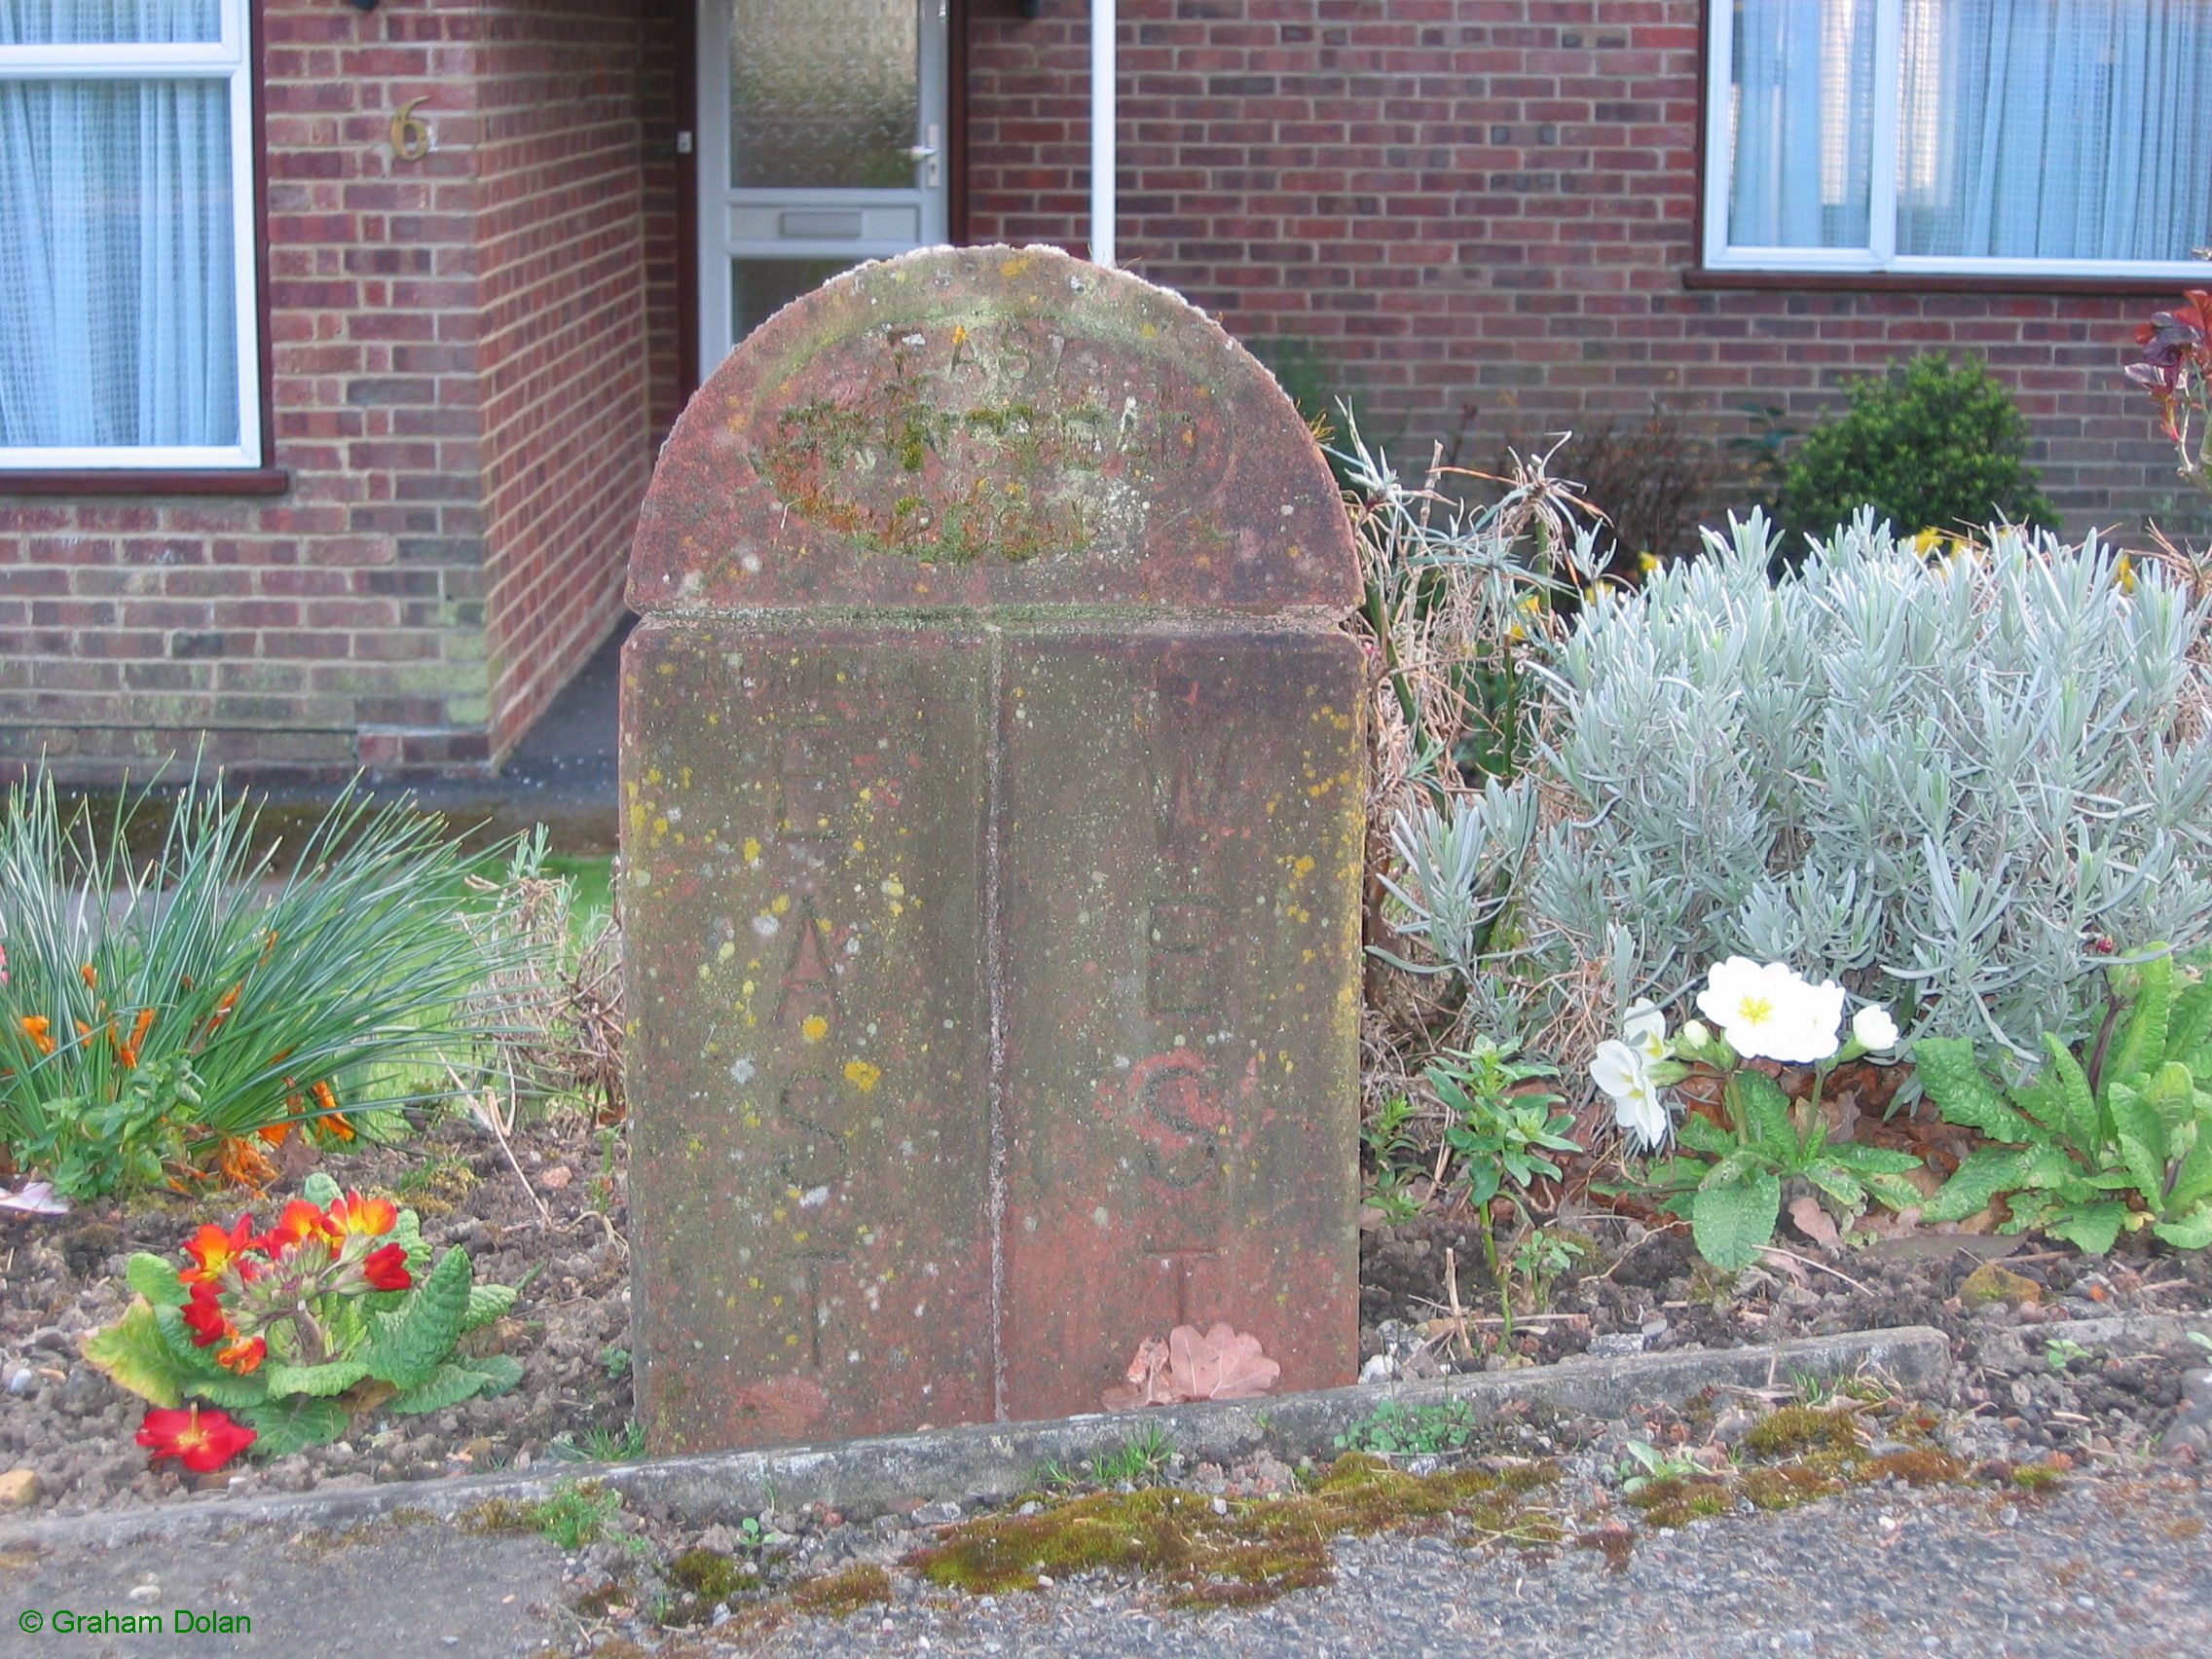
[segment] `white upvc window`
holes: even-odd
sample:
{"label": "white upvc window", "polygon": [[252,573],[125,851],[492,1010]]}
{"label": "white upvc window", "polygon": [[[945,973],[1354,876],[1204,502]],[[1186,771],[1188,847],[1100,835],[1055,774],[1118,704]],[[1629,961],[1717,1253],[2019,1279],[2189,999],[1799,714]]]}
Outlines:
{"label": "white upvc window", "polygon": [[7,470],[257,468],[263,461],[256,292],[252,93],[247,0],[0,0],[0,494]]}
{"label": "white upvc window", "polygon": [[1713,270],[2119,277],[2205,277],[2208,269],[2192,252],[2212,242],[2212,0],[1709,0],[1704,262]]}

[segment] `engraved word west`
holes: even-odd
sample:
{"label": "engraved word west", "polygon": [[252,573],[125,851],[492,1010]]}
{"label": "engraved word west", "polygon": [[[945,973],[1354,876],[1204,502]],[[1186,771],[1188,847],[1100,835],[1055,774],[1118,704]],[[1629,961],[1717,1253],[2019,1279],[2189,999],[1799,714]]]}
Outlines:
{"label": "engraved word west", "polygon": [[1049,250],[969,249],[913,255],[843,276],[756,330],[693,401],[665,449],[633,553],[631,602],[645,617],[624,649],[622,745],[628,959],[639,1394],[650,1444],[668,1453],[1092,1411],[1139,1344],[1177,1323],[1226,1320],[1258,1338],[1291,1388],[1348,1382],[1356,1361],[1355,1131],[1362,665],[1334,624],[1359,593],[1348,529],[1326,466],[1287,399],[1222,331],[1169,294]]}

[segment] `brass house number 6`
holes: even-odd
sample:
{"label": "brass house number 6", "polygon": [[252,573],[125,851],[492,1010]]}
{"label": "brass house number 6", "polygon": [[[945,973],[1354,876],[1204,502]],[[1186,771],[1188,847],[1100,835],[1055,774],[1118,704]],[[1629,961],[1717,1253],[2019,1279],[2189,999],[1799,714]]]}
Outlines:
{"label": "brass house number 6", "polygon": [[412,163],[424,159],[431,147],[431,134],[428,125],[415,113],[428,98],[419,97],[403,105],[393,116],[389,128],[389,139],[395,158],[402,162]]}

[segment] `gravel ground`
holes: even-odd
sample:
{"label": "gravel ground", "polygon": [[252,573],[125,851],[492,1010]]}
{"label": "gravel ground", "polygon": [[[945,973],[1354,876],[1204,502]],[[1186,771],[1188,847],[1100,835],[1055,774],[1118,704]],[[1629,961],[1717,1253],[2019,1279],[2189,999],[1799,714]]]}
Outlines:
{"label": "gravel ground", "polygon": [[2018,1503],[1983,1491],[1867,1490],[1783,1514],[1710,1521],[1640,1544],[1617,1573],[1595,1551],[1570,1550],[1546,1561],[1470,1554],[1444,1539],[1385,1536],[1339,1545],[1338,1584],[1259,1608],[1198,1617],[1152,1612],[1139,1590],[1074,1583],[1000,1601],[934,1604],[915,1594],[876,1612],[795,1625],[755,1645],[670,1644],[665,1653],[1056,1655],[1078,1659],[1169,1652],[1309,1659],[1454,1659],[1454,1655],[1741,1654],[2023,1656],[2199,1655],[2212,1650],[2212,1489],[2194,1480],[2115,1477],[2084,1480],[2050,1497]]}

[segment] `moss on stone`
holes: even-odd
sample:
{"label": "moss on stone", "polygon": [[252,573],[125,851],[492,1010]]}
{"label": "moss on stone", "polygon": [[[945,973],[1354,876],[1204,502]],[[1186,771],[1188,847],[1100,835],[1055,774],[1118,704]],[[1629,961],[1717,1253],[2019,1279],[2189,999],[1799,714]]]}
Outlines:
{"label": "moss on stone", "polygon": [[908,1562],[931,1583],[978,1594],[1037,1588],[1039,1582],[1100,1569],[1145,1575],[1164,1582],[1167,1604],[1184,1607],[1247,1605],[1332,1581],[1329,1547],[1332,1537],[1459,1519],[1488,1538],[1547,1545],[1561,1540],[1558,1521],[1529,1508],[1528,1497],[1559,1477],[1551,1464],[1453,1469],[1416,1477],[1364,1454],[1346,1454],[1308,1491],[1267,1498],[1219,1498],[1175,1488],[1092,1493],[1029,1514],[987,1517],[949,1529],[940,1543],[916,1553]]}
{"label": "moss on stone", "polygon": [[1825,1409],[1797,1406],[1779,1409],[1758,1421],[1747,1434],[1744,1445],[1751,1452],[1765,1458],[1778,1458],[1825,1449],[1843,1453],[1858,1449],[1858,1412],[1848,1407]]}

